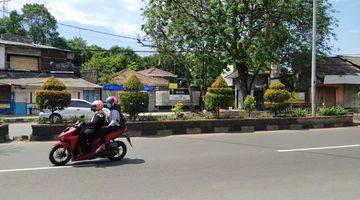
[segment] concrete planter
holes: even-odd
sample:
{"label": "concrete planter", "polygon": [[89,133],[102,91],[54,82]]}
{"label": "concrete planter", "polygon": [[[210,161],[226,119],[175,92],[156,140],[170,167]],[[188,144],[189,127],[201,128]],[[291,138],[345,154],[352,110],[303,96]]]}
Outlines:
{"label": "concrete planter", "polygon": [[3,143],[10,140],[9,135],[9,128],[8,124],[2,124],[4,125],[0,125],[0,143]]}
{"label": "concrete planter", "polygon": [[[186,134],[198,134],[217,133],[240,132],[252,132],[257,131],[280,130],[289,129],[293,130],[317,128],[345,127],[353,125],[353,116],[333,116],[335,117],[295,118],[280,118],[258,119],[227,119],[205,120],[193,120],[184,121],[180,120],[174,121],[152,121],[130,122],[127,125],[129,130],[129,134],[134,137],[145,136],[162,136]],[[66,125],[32,125],[33,132],[30,140],[43,141],[57,139],[58,134],[68,126]]]}

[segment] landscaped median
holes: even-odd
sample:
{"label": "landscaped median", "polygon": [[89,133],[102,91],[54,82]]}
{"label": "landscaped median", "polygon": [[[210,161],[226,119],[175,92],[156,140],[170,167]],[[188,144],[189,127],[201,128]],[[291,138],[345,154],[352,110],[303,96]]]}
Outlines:
{"label": "landscaped median", "polygon": [[[162,136],[186,134],[197,134],[220,133],[235,133],[259,131],[278,130],[282,130],[286,129],[293,130],[317,128],[325,128],[340,127],[353,126],[353,116],[347,115],[348,116],[310,117],[302,117],[296,118],[296,117],[256,119],[222,119],[200,120],[185,120],[163,121],[148,121],[128,122],[127,124],[130,136],[136,137],[143,136]],[[32,125],[32,134],[30,139],[33,141],[45,141],[56,140],[59,133],[69,125],[54,125],[44,124],[42,125]]]}
{"label": "landscaped median", "polygon": [[0,143],[5,143],[3,142],[9,141],[9,125],[7,124],[0,124]]}

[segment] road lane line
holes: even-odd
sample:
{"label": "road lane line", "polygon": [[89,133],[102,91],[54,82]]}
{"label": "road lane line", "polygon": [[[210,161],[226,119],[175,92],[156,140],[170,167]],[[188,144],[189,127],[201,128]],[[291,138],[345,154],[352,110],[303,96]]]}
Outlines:
{"label": "road lane line", "polygon": [[359,147],[360,145],[360,144],[353,144],[355,145],[351,145],[335,146],[330,146],[322,147],[308,148],[294,149],[280,150],[276,150],[280,153],[286,152],[290,152],[307,151],[318,150],[333,149],[346,148]]}
{"label": "road lane line", "polygon": [[74,166],[60,166],[56,167],[52,166],[54,167],[44,167],[30,168],[26,168],[12,169],[0,170],[0,173],[13,172],[29,171],[47,170],[56,169],[70,168]]}

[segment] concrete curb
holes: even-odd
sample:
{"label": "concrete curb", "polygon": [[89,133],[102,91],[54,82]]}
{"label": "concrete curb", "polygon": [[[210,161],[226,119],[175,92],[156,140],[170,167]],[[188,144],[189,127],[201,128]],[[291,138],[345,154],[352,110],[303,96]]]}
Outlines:
{"label": "concrete curb", "polygon": [[0,143],[4,143],[8,141],[9,141],[10,137],[9,139],[9,125],[7,124],[4,124],[0,125]]}
{"label": "concrete curb", "polygon": [[[127,125],[129,131],[128,134],[133,137],[159,136],[163,136],[187,134],[198,134],[221,133],[247,133],[257,131],[291,130],[297,130],[319,128],[326,128],[341,127],[354,126],[352,116],[335,116],[333,117],[298,118],[281,118],[259,119],[229,119],[209,120],[187,121],[165,121],[129,122]],[[29,141],[48,141],[57,140],[58,134],[64,130],[68,125],[32,125],[32,134]]]}

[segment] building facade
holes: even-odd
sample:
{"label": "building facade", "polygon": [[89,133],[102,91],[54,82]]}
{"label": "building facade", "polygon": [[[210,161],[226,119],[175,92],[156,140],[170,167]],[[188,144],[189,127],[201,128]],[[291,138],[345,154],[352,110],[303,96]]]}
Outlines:
{"label": "building facade", "polygon": [[24,38],[14,37],[9,38],[3,36],[0,40],[0,114],[11,114],[20,115],[33,114],[37,111],[35,103],[35,91],[40,88],[43,82],[49,77],[54,76],[64,83],[74,99],[84,99],[90,101],[100,98],[101,87],[95,84],[89,82],[76,76],[74,72],[75,68],[71,62],[73,58],[73,53],[68,50],[55,48],[50,46],[34,44],[30,41]]}

